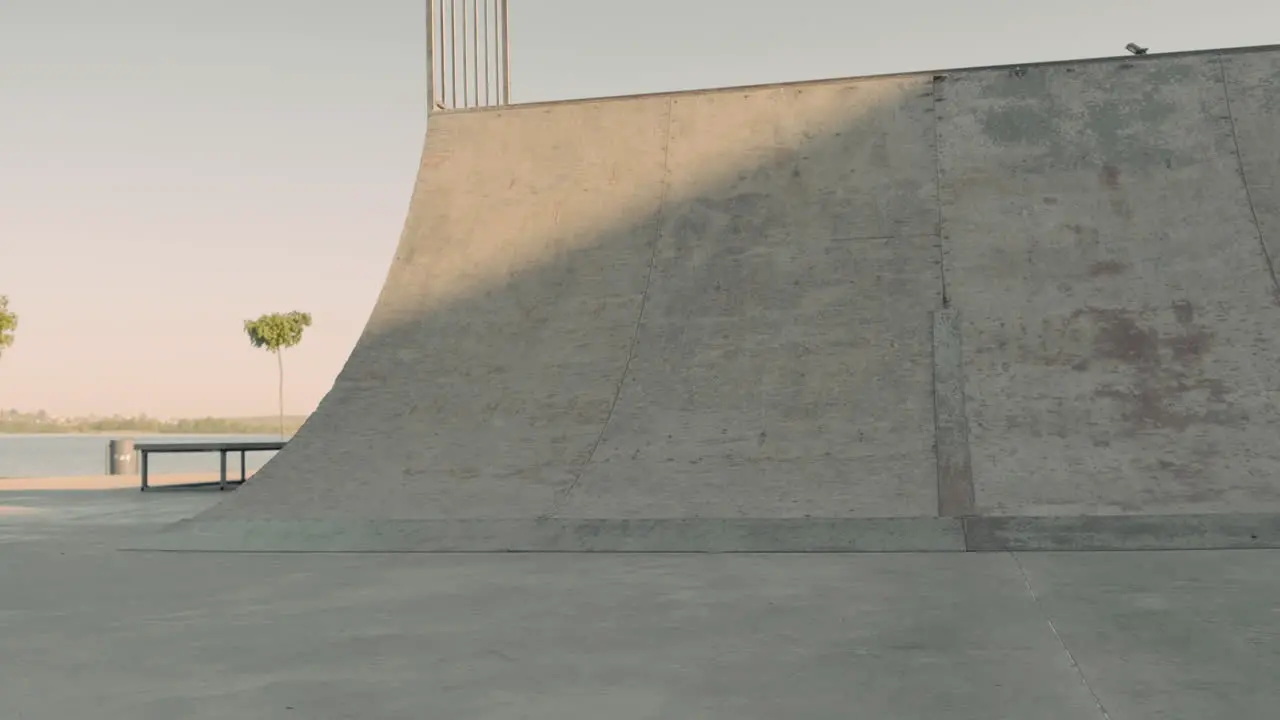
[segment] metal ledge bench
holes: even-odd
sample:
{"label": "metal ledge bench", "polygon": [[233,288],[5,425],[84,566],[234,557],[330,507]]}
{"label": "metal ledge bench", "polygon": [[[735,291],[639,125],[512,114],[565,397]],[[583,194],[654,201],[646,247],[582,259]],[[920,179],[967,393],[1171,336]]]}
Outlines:
{"label": "metal ledge bench", "polygon": [[[240,485],[246,481],[246,453],[257,451],[277,451],[284,448],[286,441],[267,441],[263,442],[210,442],[188,443],[138,443],[133,448],[141,455],[141,492],[150,489],[149,478],[148,458],[151,453],[184,453],[217,452],[220,456],[220,478],[218,482],[219,490],[223,492],[229,484]],[[240,453],[240,477],[238,481],[227,481],[227,455],[234,452]],[[190,486],[210,486],[214,483],[198,483]]]}

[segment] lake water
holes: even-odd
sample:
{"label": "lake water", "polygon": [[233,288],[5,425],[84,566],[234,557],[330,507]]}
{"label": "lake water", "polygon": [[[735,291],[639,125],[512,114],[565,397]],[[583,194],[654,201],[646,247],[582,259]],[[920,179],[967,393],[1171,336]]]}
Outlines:
{"label": "lake water", "polygon": [[[42,435],[0,434],[0,477],[47,477],[101,475],[106,474],[107,446],[111,439],[132,439],[138,442],[271,441],[279,439],[279,435],[170,435],[148,436],[123,433],[119,435]],[[218,453],[194,453],[190,454],[156,454],[149,457],[149,471],[156,474],[217,472],[219,467]],[[248,470],[256,470],[266,463],[275,452],[254,452],[247,455]],[[236,454],[228,457],[228,466],[238,473],[240,457]]]}

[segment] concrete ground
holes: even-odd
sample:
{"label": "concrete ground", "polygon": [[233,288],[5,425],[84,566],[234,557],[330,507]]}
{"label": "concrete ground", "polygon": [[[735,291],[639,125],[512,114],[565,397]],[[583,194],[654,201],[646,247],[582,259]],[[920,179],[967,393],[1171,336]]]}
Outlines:
{"label": "concrete ground", "polygon": [[[136,489],[140,488],[140,477],[135,474],[118,475],[99,475],[44,477],[0,477],[0,493],[31,491],[97,490]],[[186,485],[216,483],[219,479],[219,472],[199,472],[195,473],[153,473],[149,475],[149,484],[156,490],[181,487]],[[238,469],[229,469],[228,481],[239,481]],[[250,472],[247,477],[252,478],[254,473]]]}
{"label": "concrete ground", "polygon": [[0,493],[0,679],[0,717],[27,720],[220,718],[299,718],[764,719],[819,718],[1016,720],[1275,718],[1280,686],[1280,553],[1268,551],[1067,554],[765,555],[334,555],[141,553],[116,550],[130,538],[217,502],[218,492],[139,493],[135,490]]}

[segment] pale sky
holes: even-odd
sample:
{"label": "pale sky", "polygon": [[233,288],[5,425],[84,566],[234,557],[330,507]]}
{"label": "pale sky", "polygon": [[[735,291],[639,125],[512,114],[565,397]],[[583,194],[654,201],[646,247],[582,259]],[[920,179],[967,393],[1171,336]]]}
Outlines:
{"label": "pale sky", "polygon": [[[275,360],[249,346],[241,321],[270,311],[307,310],[316,318],[301,346],[286,355],[287,412],[310,412],[328,389],[365,324],[395,248],[418,163],[425,121],[423,0],[0,0],[0,290],[22,318],[16,344],[0,358],[0,407],[68,414],[265,415],[275,412]],[[1129,40],[1160,52],[1280,42],[1280,4],[1270,0],[1073,0],[1005,0],[864,2],[829,0],[511,0],[513,101],[522,102],[1123,54]]]}

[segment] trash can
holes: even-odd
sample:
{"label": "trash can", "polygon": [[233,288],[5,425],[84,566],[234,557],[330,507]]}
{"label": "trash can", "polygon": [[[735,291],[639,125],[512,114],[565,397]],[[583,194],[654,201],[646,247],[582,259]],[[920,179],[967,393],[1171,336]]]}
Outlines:
{"label": "trash can", "polygon": [[138,463],[137,454],[134,449],[134,441],[130,439],[118,439],[109,441],[107,452],[107,474],[112,475],[134,475],[138,473]]}

